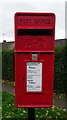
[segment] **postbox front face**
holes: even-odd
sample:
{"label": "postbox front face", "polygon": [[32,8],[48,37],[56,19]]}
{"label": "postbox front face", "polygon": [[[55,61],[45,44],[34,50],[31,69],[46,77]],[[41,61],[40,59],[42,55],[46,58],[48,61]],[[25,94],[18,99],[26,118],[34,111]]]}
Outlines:
{"label": "postbox front face", "polygon": [[16,87],[15,85],[16,101],[16,106],[19,107],[51,107],[52,103],[53,88],[54,70],[54,42],[55,24],[55,15],[52,13],[16,13],[15,16],[15,79]]}

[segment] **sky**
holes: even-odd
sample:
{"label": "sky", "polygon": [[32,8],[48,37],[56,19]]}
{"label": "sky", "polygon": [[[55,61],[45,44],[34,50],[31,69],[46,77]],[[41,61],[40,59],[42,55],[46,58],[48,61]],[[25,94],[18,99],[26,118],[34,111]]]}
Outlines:
{"label": "sky", "polygon": [[61,39],[65,38],[65,0],[2,0],[2,2],[0,2],[0,42],[2,42],[4,40],[8,41],[6,42],[10,41],[14,41],[15,40],[14,35],[14,14],[17,12],[42,12],[46,13],[44,12],[51,13],[49,12],[55,13],[56,17],[55,30],[55,39]]}

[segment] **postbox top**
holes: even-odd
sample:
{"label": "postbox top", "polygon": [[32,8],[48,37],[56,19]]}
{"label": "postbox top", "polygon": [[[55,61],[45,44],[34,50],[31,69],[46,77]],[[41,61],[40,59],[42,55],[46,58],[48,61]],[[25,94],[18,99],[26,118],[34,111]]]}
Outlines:
{"label": "postbox top", "polygon": [[17,12],[15,15],[15,49],[16,51],[27,52],[46,51],[49,50],[49,51],[54,50],[54,45],[55,29],[55,14],[53,13],[34,13],[30,12],[32,13]]}
{"label": "postbox top", "polygon": [[44,27],[47,29],[52,29],[54,27],[55,15],[54,13],[34,13],[30,12],[32,13],[21,12],[17,12],[16,14],[15,12],[16,23],[17,29],[23,29],[21,28],[26,29],[42,29],[40,28],[44,29]]}
{"label": "postbox top", "polygon": [[37,12],[39,13],[35,12],[16,12],[15,15],[49,15],[47,16],[52,15],[56,16],[55,15],[54,13],[41,13]]}
{"label": "postbox top", "polygon": [[38,15],[42,15],[40,16],[44,15],[48,15],[47,16],[51,15],[55,16],[55,14],[53,13],[41,13],[37,12],[39,13],[35,12],[16,12],[15,15],[35,15],[33,16]]}

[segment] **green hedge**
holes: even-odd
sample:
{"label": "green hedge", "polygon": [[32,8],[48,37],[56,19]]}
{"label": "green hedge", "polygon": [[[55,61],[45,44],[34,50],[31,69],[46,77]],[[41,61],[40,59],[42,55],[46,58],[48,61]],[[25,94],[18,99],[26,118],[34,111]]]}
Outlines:
{"label": "green hedge", "polygon": [[67,45],[60,47],[56,47],[55,50],[55,74],[54,87],[56,89],[54,89],[57,94],[57,92],[60,93],[67,93]]}
{"label": "green hedge", "polygon": [[7,80],[14,81],[14,51],[12,50],[3,50],[2,53],[2,78],[3,80]]}
{"label": "green hedge", "polygon": [[[56,47],[55,50],[55,76],[54,85],[54,89],[56,93],[63,93],[67,92],[67,79],[66,81],[67,77],[67,68],[66,70],[67,66],[66,67],[67,63],[67,60],[66,62],[67,58],[67,45],[63,47]],[[14,51],[12,50],[3,50],[2,55],[2,77],[5,81],[6,80],[14,81]]]}

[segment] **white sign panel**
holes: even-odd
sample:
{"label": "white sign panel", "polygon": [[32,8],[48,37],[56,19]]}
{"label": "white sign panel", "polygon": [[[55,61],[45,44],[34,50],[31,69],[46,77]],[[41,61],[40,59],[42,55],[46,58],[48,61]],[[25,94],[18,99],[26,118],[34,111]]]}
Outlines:
{"label": "white sign panel", "polygon": [[33,91],[37,92],[38,91],[42,91],[42,62],[27,62],[27,90],[28,92],[31,91],[29,92]]}

